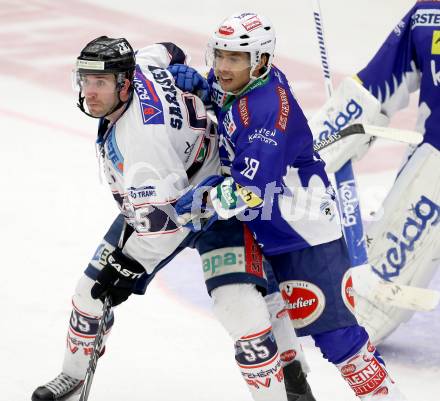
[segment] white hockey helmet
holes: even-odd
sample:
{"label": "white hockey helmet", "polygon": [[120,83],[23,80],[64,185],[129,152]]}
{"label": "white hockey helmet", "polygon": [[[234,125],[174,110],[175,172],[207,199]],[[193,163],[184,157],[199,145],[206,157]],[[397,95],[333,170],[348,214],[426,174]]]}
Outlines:
{"label": "white hockey helmet", "polygon": [[209,67],[215,67],[215,49],[250,53],[250,78],[255,79],[252,74],[260,61],[262,54],[268,54],[268,60],[266,70],[262,76],[266,75],[269,71],[271,67],[274,55],[276,38],[274,28],[271,22],[264,16],[253,13],[240,13],[231,16],[223,21],[211,37],[208,44],[207,55],[206,60]]}

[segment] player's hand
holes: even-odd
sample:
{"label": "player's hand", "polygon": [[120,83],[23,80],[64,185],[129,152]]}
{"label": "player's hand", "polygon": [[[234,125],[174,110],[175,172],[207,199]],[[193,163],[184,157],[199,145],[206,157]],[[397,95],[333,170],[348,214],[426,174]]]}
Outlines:
{"label": "player's hand", "polygon": [[190,92],[195,94],[200,97],[204,104],[209,103],[209,86],[207,80],[201,75],[193,68],[189,66],[182,64],[173,64],[168,67],[168,69],[174,77],[176,86],[180,89],[185,92]]}
{"label": "player's hand", "polygon": [[175,205],[175,209],[178,216],[178,223],[194,232],[202,230],[206,230],[219,218],[209,201],[209,191],[223,181],[224,177],[217,175],[211,175],[181,196]]}
{"label": "player's hand", "polygon": [[91,290],[91,298],[104,300],[105,296],[109,295],[112,302],[112,306],[118,305],[126,300],[133,293],[137,280],[146,272],[141,264],[129,258],[123,254],[121,249],[117,248],[108,255],[106,264],[98,275],[94,285]]}

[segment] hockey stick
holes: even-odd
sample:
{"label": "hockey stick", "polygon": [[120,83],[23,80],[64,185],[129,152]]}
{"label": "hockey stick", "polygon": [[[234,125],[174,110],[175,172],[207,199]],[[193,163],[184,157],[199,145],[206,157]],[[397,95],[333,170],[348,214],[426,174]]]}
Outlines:
{"label": "hockey stick", "polygon": [[323,149],[339,141],[352,135],[365,134],[378,138],[389,139],[410,144],[420,144],[423,140],[423,135],[415,131],[387,128],[377,126],[365,125],[359,123],[357,124],[353,124],[343,129],[335,134],[330,135],[329,137],[314,144],[314,150],[318,152]]}
{"label": "hockey stick", "polygon": [[98,359],[100,355],[101,349],[106,328],[106,323],[109,317],[111,310],[111,301],[110,296],[106,296],[103,304],[102,315],[98,328],[94,343],[93,350],[90,359],[88,368],[85,377],[82,389],[80,394],[79,401],[87,401],[90,391],[91,385],[93,380],[97,365]]}
{"label": "hockey stick", "polygon": [[[106,323],[110,315],[111,311],[111,299],[109,295],[107,295],[104,300],[102,310],[102,316],[98,326],[98,328],[94,343],[93,350],[90,359],[88,368],[85,377],[82,389],[80,394],[79,401],[87,401],[99,358],[104,337],[106,329]],[[118,243],[118,247],[123,248],[124,238],[126,231],[127,224],[124,218],[123,228],[122,228]]]}
{"label": "hockey stick", "polygon": [[[351,161],[348,161],[335,175],[337,187],[337,191],[339,195],[339,206],[342,218],[344,234],[346,239],[352,264],[354,266],[362,265],[368,262],[366,247],[360,211],[356,186]],[[325,44],[319,0],[313,0],[313,10],[316,32],[320,50],[321,65],[324,76],[324,81],[326,90],[327,98],[331,98],[333,92],[326,46]],[[343,205],[349,201],[356,200],[349,212]],[[344,194],[344,198],[340,199],[342,194]],[[341,188],[345,189],[344,193]]]}
{"label": "hockey stick", "polygon": [[381,303],[401,308],[417,311],[430,311],[436,308],[440,301],[440,292],[435,290],[398,284],[382,280],[372,273],[370,265],[366,265],[351,267],[351,275],[356,293],[361,296],[374,302]]}
{"label": "hockey stick", "polygon": [[[339,199],[339,206],[342,218],[344,234],[348,248],[352,265],[356,268],[368,264],[368,259],[356,186],[351,161],[348,161],[340,170],[335,173],[335,177]],[[415,310],[432,310],[439,301],[435,302],[435,293],[433,298],[433,290],[397,285],[393,283],[383,281],[369,269],[363,271],[368,271],[368,277],[353,279],[353,288],[355,292],[374,302],[378,301],[392,304],[399,307]],[[333,92],[326,46],[324,36],[320,6],[319,0],[313,0],[313,11],[316,31],[319,44],[322,68],[327,97],[330,98]],[[424,295],[434,302],[427,304],[422,301]]]}

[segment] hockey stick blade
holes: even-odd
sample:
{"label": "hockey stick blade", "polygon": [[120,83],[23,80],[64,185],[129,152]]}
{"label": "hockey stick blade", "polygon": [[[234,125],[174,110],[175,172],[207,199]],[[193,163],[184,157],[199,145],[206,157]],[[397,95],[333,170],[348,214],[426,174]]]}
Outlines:
{"label": "hockey stick blade", "polygon": [[351,268],[351,274],[353,282],[353,289],[358,295],[369,300],[374,303],[383,303],[397,307],[417,311],[431,311],[436,308],[440,301],[440,292],[435,290],[404,285],[388,282],[381,279],[372,271],[369,263]]}
{"label": "hockey stick blade", "polygon": [[423,288],[409,286],[405,286],[397,284],[384,282],[380,282],[376,293],[377,299],[384,303],[386,303],[396,307],[418,311],[432,311],[437,307],[440,301],[440,291]]}
{"label": "hockey stick blade", "polygon": [[409,144],[418,145],[423,141],[423,135],[419,132],[410,130],[406,130],[388,127],[375,126],[369,125],[363,125],[364,132],[368,134],[375,137],[397,141]]}
{"label": "hockey stick blade", "polygon": [[91,386],[96,369],[98,360],[100,353],[106,328],[106,323],[110,314],[111,310],[111,301],[109,295],[104,300],[102,312],[103,310],[102,316],[100,321],[95,339],[92,353],[90,357],[89,365],[86,373],[83,385],[80,396],[78,401],[87,401],[90,391]]}
{"label": "hockey stick blade", "polygon": [[360,135],[365,134],[379,138],[403,142],[409,144],[418,144],[422,142],[423,136],[418,132],[414,131],[397,129],[393,128],[359,124],[353,124],[330,136],[328,138],[314,144],[314,150],[318,152],[323,149],[347,137],[354,135]]}

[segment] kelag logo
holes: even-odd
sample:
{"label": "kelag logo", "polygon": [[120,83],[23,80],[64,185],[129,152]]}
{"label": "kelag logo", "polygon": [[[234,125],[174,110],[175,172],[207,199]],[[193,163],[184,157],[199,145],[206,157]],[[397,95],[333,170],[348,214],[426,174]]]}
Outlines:
{"label": "kelag logo", "polygon": [[323,122],[323,129],[318,136],[318,140],[315,140],[314,143],[325,140],[332,136],[337,134],[340,130],[344,128],[351,122],[355,120],[361,116],[363,112],[362,107],[352,98],[346,105],[344,110],[340,111],[333,122],[327,120]]}
{"label": "kelag logo", "polygon": [[338,188],[339,196],[342,206],[341,205],[343,222],[344,227],[348,227],[353,226],[357,224],[356,215],[356,208],[358,207],[359,203],[356,192],[355,181],[353,180],[341,182]]}
{"label": "kelag logo", "polygon": [[407,257],[413,252],[415,247],[426,230],[438,224],[440,220],[440,207],[425,196],[421,196],[420,200],[416,204],[411,210],[412,216],[407,217],[402,230],[400,237],[390,232],[386,233],[387,239],[392,241],[395,245],[388,249],[386,253],[386,262],[380,266],[381,271],[374,266],[372,266],[373,271],[385,280],[389,281],[394,277],[399,276],[401,271],[406,265]]}

